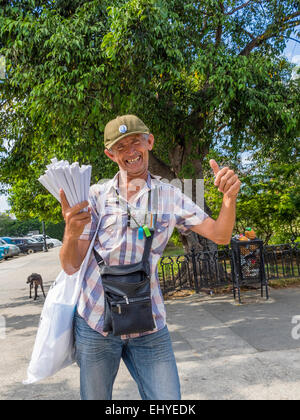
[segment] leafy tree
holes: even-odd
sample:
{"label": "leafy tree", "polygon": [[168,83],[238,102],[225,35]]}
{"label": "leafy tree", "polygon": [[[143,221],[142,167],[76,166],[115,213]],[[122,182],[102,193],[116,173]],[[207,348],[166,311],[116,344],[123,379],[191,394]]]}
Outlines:
{"label": "leafy tree", "polygon": [[[11,219],[8,215],[4,214],[0,214],[0,236],[4,236],[13,237],[23,236],[27,235],[29,231],[36,230],[42,233],[42,224],[37,218],[33,219],[23,220],[17,220]],[[45,225],[45,231],[48,236],[62,240],[63,236],[64,228],[64,222],[54,224],[48,221]]]}
{"label": "leafy tree", "polygon": [[0,138],[6,142],[1,160],[0,181],[10,185],[13,210],[17,215],[33,214],[57,220],[59,213],[52,198],[48,196],[36,180],[52,156],[82,163],[91,163],[93,167],[93,181],[111,176],[117,169],[103,155],[103,130],[107,120],[124,113],[134,113],[140,116],[152,130],[156,138],[156,145],[150,161],[152,172],[168,178],[203,178],[205,161],[210,149],[221,142],[236,152],[257,148],[266,153],[273,148],[282,156],[289,155],[295,146],[295,140],[299,134],[299,79],[291,79],[292,66],[282,55],[287,41],[294,29],[300,22],[299,2],[290,0],[238,0],[224,1],[203,0],[199,1],[165,0],[17,1],[2,1],[3,6],[0,12],[0,53],[6,57],[7,77],[1,87]]}
{"label": "leafy tree", "polygon": [[263,164],[265,168],[256,168],[243,177],[244,188],[241,194],[237,214],[237,227],[242,231],[250,224],[255,229],[258,236],[264,239],[265,243],[271,242],[275,244],[276,238],[281,242],[288,242],[300,235],[300,190],[299,173],[300,163],[288,163],[278,162],[265,158]]}
{"label": "leafy tree", "polygon": [[55,224],[50,222],[46,222],[45,225],[45,230],[46,234],[52,238],[58,239],[62,241],[63,239],[65,224],[63,220],[62,222]]}
{"label": "leafy tree", "polygon": [[24,221],[15,220],[11,219],[8,215],[2,214],[0,216],[0,236],[23,236],[27,234],[30,230],[39,230],[41,226],[41,224],[37,219],[33,219]]}
{"label": "leafy tree", "polygon": [[[246,227],[253,227],[258,237],[263,239],[265,243],[283,243],[288,242],[300,235],[300,184],[298,150],[296,145],[294,152],[282,160],[275,150],[270,150],[267,154],[258,149],[247,156],[247,161],[234,167],[239,171],[243,187],[239,195],[234,233],[244,233]],[[214,188],[210,168],[207,161],[212,158],[223,163],[222,166],[233,164],[240,160],[240,155],[236,156],[230,148],[218,153],[216,150],[208,152],[204,167],[205,181],[205,196],[210,205],[213,217],[217,217],[222,200],[222,194]]]}

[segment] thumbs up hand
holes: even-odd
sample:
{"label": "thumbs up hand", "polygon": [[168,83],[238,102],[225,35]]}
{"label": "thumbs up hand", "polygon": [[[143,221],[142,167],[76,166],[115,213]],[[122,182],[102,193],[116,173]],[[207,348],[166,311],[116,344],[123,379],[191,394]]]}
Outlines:
{"label": "thumbs up hand", "polygon": [[214,185],[218,187],[218,190],[224,194],[224,197],[232,198],[236,198],[240,188],[241,182],[236,174],[232,170],[227,167],[220,169],[218,164],[213,158],[209,162],[215,176],[215,180]]}

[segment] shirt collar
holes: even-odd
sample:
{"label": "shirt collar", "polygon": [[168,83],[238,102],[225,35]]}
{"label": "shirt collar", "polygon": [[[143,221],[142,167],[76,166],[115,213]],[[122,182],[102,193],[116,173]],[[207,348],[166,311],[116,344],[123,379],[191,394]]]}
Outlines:
{"label": "shirt collar", "polygon": [[[148,171],[147,179],[145,184],[140,192],[140,193],[143,192],[149,191],[150,189],[154,189],[157,184],[157,180],[158,180],[162,177],[158,176],[155,176],[150,173],[150,171]],[[114,177],[110,180],[108,184],[107,189],[108,193],[111,189],[118,191],[119,181],[119,177],[120,171],[118,171]]]}

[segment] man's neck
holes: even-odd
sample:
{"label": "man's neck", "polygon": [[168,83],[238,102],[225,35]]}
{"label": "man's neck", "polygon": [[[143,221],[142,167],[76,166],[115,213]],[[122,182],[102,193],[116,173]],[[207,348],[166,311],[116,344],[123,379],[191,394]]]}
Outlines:
{"label": "man's neck", "polygon": [[128,200],[128,201],[138,193],[142,188],[147,180],[148,176],[148,168],[142,175],[136,176],[131,176],[126,172],[124,170],[124,172],[120,170],[119,177],[119,190],[121,195]]}

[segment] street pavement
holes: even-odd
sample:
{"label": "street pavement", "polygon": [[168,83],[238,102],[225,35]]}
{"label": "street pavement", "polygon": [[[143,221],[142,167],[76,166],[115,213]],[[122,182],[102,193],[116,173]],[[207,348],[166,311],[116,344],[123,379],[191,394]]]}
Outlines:
{"label": "street pavement", "polygon": [[[167,320],[172,339],[181,382],[182,400],[256,400],[267,399],[296,400],[300,398],[300,288],[270,290],[270,298],[267,302],[256,290],[242,292],[242,305],[236,304],[230,294],[209,296],[204,293],[174,300],[166,300]],[[75,364],[59,372],[52,377],[32,385],[23,385],[22,380],[26,378],[26,371],[30,358],[44,300],[40,291],[38,300],[29,299],[29,287],[26,283],[27,276],[34,272],[40,273],[43,278],[46,293],[60,270],[58,254],[60,247],[44,252],[26,256],[20,256],[0,263],[0,400],[44,400],[79,399],[79,368]],[[113,400],[135,400],[140,399],[136,386],[122,361],[115,383],[113,395]]]}

